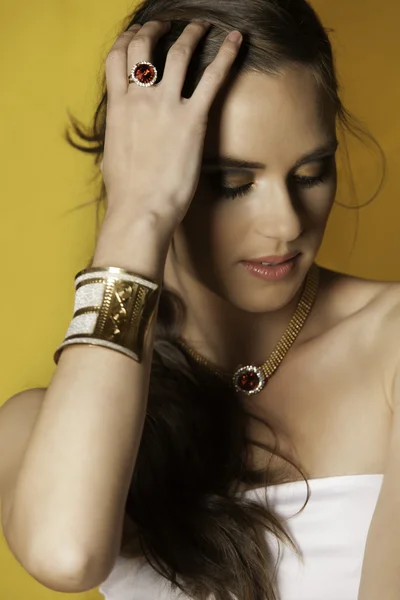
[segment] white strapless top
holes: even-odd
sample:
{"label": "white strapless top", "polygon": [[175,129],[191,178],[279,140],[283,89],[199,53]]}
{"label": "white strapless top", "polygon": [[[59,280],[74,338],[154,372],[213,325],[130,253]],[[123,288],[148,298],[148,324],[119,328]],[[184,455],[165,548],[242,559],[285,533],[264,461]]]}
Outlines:
{"label": "white strapless top", "polygon": [[[304,510],[298,514],[306,499],[307,489],[303,480],[267,487],[268,504],[284,518],[289,532],[301,551],[301,559],[289,547],[278,542],[275,537],[271,537],[271,544],[278,562],[278,580],[279,600],[357,600],[366,541],[367,536],[383,480],[383,474],[368,474],[330,477],[309,480],[311,496]],[[118,557],[111,573],[98,589],[107,600],[187,600],[187,596],[180,592],[172,591],[167,581],[151,568],[143,558],[129,559]],[[245,492],[246,497],[256,498],[265,503],[265,487]],[[281,554],[278,560],[278,548]]]}

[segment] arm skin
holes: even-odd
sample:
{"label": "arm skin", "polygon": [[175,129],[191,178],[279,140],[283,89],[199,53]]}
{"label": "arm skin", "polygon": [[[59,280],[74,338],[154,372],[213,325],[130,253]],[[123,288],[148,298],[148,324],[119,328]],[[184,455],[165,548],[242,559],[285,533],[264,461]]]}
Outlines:
{"label": "arm skin", "polygon": [[[395,283],[392,289],[397,298],[385,321],[383,329],[383,340],[386,357],[393,366],[388,366],[388,394],[393,417],[389,446],[382,487],[373,517],[367,539],[359,591],[358,600],[400,600],[400,594],[400,284]],[[390,362],[389,355],[394,359]]]}

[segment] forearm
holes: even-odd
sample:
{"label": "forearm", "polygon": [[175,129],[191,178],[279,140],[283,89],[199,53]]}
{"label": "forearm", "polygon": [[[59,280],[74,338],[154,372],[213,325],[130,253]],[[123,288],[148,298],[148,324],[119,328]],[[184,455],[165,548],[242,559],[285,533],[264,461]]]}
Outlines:
{"label": "forearm", "polygon": [[[147,339],[142,362],[139,363],[120,353],[100,346],[72,345],[64,349],[47,391],[17,480],[8,527],[8,534],[15,544],[25,544],[25,551],[19,554],[30,557],[31,565],[51,566],[68,563],[69,557],[76,562],[104,561],[98,568],[106,568],[117,554],[121,538],[125,503],[139,446],[146,409],[155,324],[154,317]],[[142,227],[137,229],[113,222],[101,233],[92,266],[114,266],[121,267],[161,283],[163,271],[164,257],[159,245],[153,240],[154,233]]]}

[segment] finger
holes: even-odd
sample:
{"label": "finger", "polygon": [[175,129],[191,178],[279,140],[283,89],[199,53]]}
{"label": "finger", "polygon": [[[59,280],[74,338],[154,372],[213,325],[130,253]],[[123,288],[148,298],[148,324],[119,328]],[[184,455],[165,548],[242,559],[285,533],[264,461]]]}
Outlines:
{"label": "finger", "polygon": [[187,25],[177,41],[173,44],[168,53],[163,78],[163,94],[180,98],[183,86],[186,78],[188,67],[196,47],[203,36],[210,27],[209,23],[198,21],[194,21]]}
{"label": "finger", "polygon": [[[126,77],[128,77],[134,65],[139,62],[143,61],[147,61],[151,62],[153,50],[159,39],[168,31],[171,26],[170,22],[166,21],[147,21],[141,28],[138,34],[133,37],[128,45],[127,58],[127,67]],[[129,87],[134,88],[140,87],[133,84]]]}
{"label": "finger", "polygon": [[[207,115],[218,92],[226,78],[236,58],[243,39],[240,32],[233,31],[227,36],[219,50],[217,55],[213,61],[205,70],[190,100],[190,102],[194,110],[198,110],[202,113],[207,112]],[[239,40],[234,40],[229,37],[238,32],[240,36]]]}
{"label": "finger", "polygon": [[110,97],[119,93],[126,93],[128,84],[127,77],[127,52],[129,44],[140,29],[141,25],[136,23],[120,35],[110,50],[107,56],[105,65],[107,86],[107,92]]}

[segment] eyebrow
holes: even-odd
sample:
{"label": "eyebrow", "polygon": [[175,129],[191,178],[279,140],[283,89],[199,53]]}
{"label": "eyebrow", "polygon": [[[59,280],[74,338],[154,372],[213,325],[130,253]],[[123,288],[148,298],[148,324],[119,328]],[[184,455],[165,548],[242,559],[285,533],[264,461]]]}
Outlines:
{"label": "eyebrow", "polygon": [[[229,169],[233,170],[242,169],[265,169],[266,165],[262,163],[239,160],[231,156],[221,156],[219,157],[207,157],[203,159],[202,166],[203,169]],[[335,153],[338,147],[339,143],[337,139],[334,139],[317,148],[311,152],[304,155],[295,163],[294,168],[297,168],[304,164],[315,161],[319,159]]]}

